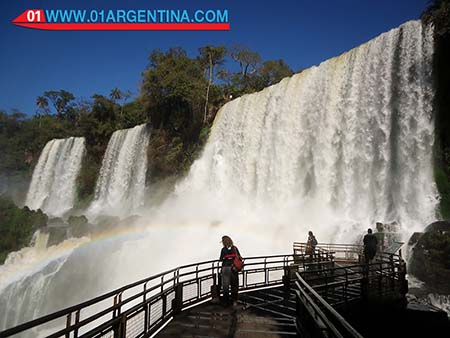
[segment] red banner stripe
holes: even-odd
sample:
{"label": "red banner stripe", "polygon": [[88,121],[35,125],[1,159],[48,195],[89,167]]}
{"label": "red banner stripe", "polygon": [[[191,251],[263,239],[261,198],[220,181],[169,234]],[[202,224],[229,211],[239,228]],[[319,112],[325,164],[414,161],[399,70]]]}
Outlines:
{"label": "red banner stripe", "polygon": [[15,25],[29,28],[45,30],[112,30],[110,31],[119,30],[127,31],[140,30],[149,30],[158,31],[162,30],[173,31],[181,30],[186,31],[198,31],[202,30],[225,31],[230,30],[230,23],[40,23],[18,22],[14,22]]}

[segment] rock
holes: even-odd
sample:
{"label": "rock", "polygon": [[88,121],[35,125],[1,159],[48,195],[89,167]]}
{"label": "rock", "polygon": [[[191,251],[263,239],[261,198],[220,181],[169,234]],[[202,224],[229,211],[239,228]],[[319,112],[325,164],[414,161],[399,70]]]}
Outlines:
{"label": "rock", "polygon": [[412,254],[409,266],[409,273],[414,275],[427,284],[427,288],[436,293],[450,294],[450,264],[450,222],[446,221],[438,221],[429,225],[421,236],[415,235],[414,241],[409,240],[413,242],[416,241],[416,245],[412,248]]}
{"label": "rock", "polygon": [[47,247],[59,244],[68,238],[68,227],[66,226],[55,226],[51,227],[47,227],[46,231],[48,231],[49,235],[48,241],[47,243]]}
{"label": "rock", "polygon": [[117,226],[121,221],[119,217],[111,216],[105,216],[103,215],[96,218],[96,223],[93,229],[94,232],[100,233],[106,231],[108,231],[117,227]]}
{"label": "rock", "polygon": [[67,225],[62,218],[57,217],[55,218],[50,218],[47,223],[48,226],[51,227],[63,227],[67,226]]}
{"label": "rock", "polygon": [[416,244],[422,236],[424,234],[421,232],[414,232],[412,236],[411,237],[408,242],[408,246],[410,246],[410,247]]}
{"label": "rock", "polygon": [[79,216],[71,216],[68,218],[68,222],[71,230],[71,233],[72,237],[77,237],[77,238],[89,235],[91,230],[91,226],[89,223],[87,218],[83,215]]}

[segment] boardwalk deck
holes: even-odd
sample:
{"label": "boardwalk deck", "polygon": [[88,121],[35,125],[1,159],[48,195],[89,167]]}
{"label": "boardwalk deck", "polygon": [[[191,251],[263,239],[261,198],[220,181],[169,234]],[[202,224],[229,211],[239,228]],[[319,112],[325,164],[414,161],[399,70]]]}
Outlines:
{"label": "boardwalk deck", "polygon": [[239,338],[254,338],[258,337],[273,338],[296,337],[295,297],[293,293],[286,293],[281,287],[269,289],[254,291],[241,294],[237,307],[225,307],[219,302],[210,301],[183,312],[173,320],[156,336],[163,338],[190,337]]}

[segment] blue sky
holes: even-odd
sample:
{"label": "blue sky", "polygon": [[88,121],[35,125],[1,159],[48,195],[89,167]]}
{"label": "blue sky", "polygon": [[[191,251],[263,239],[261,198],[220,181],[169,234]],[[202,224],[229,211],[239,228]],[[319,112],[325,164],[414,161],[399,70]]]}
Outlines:
{"label": "blue sky", "polygon": [[[356,0],[325,1],[299,0],[140,0],[129,1],[108,0],[16,0],[0,2],[0,109],[18,109],[30,115],[34,114],[36,97],[48,90],[66,89],[78,97],[89,98],[93,93],[108,94],[113,87],[138,93],[141,74],[148,62],[148,56],[153,49],[166,49],[173,46],[182,46],[193,56],[199,47],[209,44],[243,44],[260,53],[265,60],[282,58],[295,70],[312,66],[348,50],[406,21],[419,18],[421,12],[427,6],[428,0],[374,0],[370,1]],[[160,9],[172,8],[187,9],[228,9],[232,29],[227,32],[152,32],[148,31],[130,32],[66,32],[33,30],[15,26],[10,22],[28,8],[45,9],[145,9],[149,8]]]}

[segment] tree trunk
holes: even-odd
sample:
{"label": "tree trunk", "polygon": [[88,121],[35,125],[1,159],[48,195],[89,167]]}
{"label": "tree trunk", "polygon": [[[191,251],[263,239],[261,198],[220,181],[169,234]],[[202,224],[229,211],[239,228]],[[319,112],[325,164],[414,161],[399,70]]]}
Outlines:
{"label": "tree trunk", "polygon": [[207,88],[206,95],[205,109],[204,113],[203,124],[205,124],[207,120],[208,112],[209,94],[213,79],[213,67],[212,56],[210,52],[209,57],[210,65],[209,70],[210,68],[209,75],[209,80]]}

